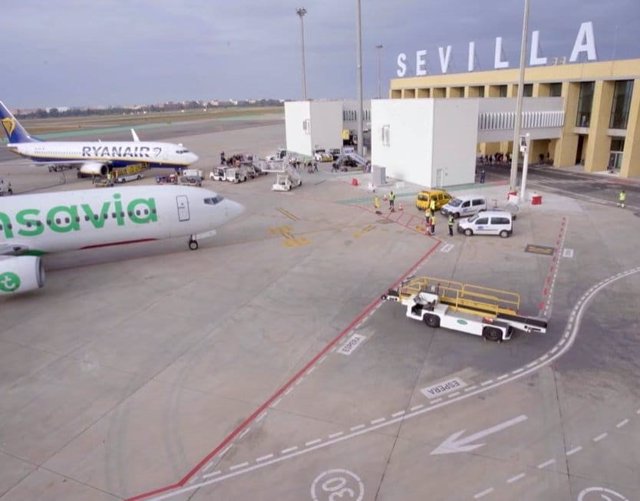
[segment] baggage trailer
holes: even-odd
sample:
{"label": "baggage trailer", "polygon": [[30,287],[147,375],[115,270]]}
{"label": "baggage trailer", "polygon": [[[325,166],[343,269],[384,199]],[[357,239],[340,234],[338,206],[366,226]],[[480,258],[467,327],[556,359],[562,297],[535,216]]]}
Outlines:
{"label": "baggage trailer", "polygon": [[396,289],[391,289],[382,296],[382,300],[399,302],[406,307],[406,317],[425,322],[427,326],[434,328],[442,327],[483,337],[487,340],[499,342],[509,340],[515,329],[529,333],[546,333],[547,320],[542,318],[523,316],[517,312],[521,301],[518,293],[466,284],[449,280],[427,277],[419,277],[406,280]]}

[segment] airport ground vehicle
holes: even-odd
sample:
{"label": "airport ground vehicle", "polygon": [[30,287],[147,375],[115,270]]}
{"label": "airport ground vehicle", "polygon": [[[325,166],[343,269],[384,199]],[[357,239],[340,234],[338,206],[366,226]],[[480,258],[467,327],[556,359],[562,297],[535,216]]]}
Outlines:
{"label": "airport ground vehicle", "polygon": [[114,182],[120,184],[122,184],[128,182],[142,179],[144,177],[142,173],[138,173],[136,174],[130,174],[120,175],[115,178]]}
{"label": "airport ground vehicle", "polygon": [[157,176],[156,175],[155,180],[157,184],[177,184],[178,180],[178,176],[175,174],[171,174],[169,175],[165,175]]}
{"label": "airport ground vehicle", "polygon": [[498,235],[503,238],[509,237],[513,231],[513,222],[514,216],[509,212],[505,210],[498,210],[494,211],[483,211],[466,219],[459,221],[457,231],[463,233],[467,236],[478,235]]}
{"label": "airport ground vehicle", "polygon": [[470,195],[466,195],[455,198],[442,207],[441,212],[444,215],[452,214],[455,218],[471,216],[481,211],[487,210],[487,201],[484,196]]}
{"label": "airport ground vehicle", "polygon": [[247,181],[247,176],[246,171],[244,167],[227,167],[225,170],[225,175],[224,180],[235,183],[239,183]]}
{"label": "airport ground vehicle", "polygon": [[195,177],[200,178],[201,181],[205,180],[204,179],[204,175],[202,170],[200,169],[186,169],[182,170],[182,176],[191,177]]}
{"label": "airport ground vehicle", "polygon": [[511,338],[515,330],[531,333],[545,333],[547,328],[547,319],[523,316],[518,313],[520,298],[518,293],[466,284],[449,280],[427,277],[415,277],[404,282],[396,289],[391,289],[381,297],[385,300],[398,302],[406,307],[406,316],[413,319],[424,321],[427,326],[434,328],[442,327],[479,336],[491,341],[505,341]]}
{"label": "airport ground vehicle", "polygon": [[218,167],[214,167],[212,171],[209,176],[211,180],[220,181],[226,180],[225,179],[225,173],[226,167],[222,166]]}
{"label": "airport ground vehicle", "polygon": [[341,155],[342,153],[340,148],[334,148],[329,150],[329,154],[332,156],[332,160],[334,161],[338,159]]}
{"label": "airport ground vehicle", "polygon": [[325,151],[327,150],[320,148],[314,150],[314,152],[313,157],[315,161],[320,162],[329,162],[333,161],[333,154],[329,153]]}
{"label": "airport ground vehicle", "polygon": [[293,188],[300,186],[302,183],[300,176],[296,169],[288,165],[282,172],[277,172],[276,182],[273,184],[272,189],[274,191],[289,191]]}
{"label": "airport ground vehicle", "polygon": [[197,176],[180,176],[179,179],[179,184],[184,185],[194,186],[201,187],[202,185],[202,181],[201,177]]}
{"label": "airport ground vehicle", "polygon": [[432,199],[436,201],[436,210],[441,208],[451,200],[451,195],[444,190],[433,189],[435,190],[424,190],[418,193],[416,200],[416,207],[420,210],[425,210],[430,208],[430,204]]}
{"label": "airport ground vehicle", "polygon": [[266,156],[265,159],[267,161],[281,160],[285,158],[287,155],[287,150],[284,148],[278,148],[276,152],[273,154]]}

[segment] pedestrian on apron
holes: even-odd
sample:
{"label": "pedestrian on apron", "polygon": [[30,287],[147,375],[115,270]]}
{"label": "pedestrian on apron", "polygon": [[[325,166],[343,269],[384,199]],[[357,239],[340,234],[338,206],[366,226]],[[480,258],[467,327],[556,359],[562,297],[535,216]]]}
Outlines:
{"label": "pedestrian on apron", "polygon": [[449,214],[448,218],[448,222],[449,236],[453,236],[453,228],[455,219],[454,218],[453,214]]}

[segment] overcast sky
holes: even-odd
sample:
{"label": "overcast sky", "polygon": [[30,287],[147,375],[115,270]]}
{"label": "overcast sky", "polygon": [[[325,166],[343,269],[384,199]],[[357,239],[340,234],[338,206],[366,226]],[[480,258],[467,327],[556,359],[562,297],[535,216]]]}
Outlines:
{"label": "overcast sky", "polygon": [[[300,29],[296,8],[304,6],[308,12],[304,19],[309,98],[355,98],[356,70],[355,0],[55,0],[18,0],[3,3],[3,50],[0,59],[1,98],[10,108],[131,104],[149,104],[168,100],[277,98],[297,99],[302,97]],[[427,68],[430,73],[441,73],[437,47],[452,45],[449,73],[466,71],[468,43],[475,40],[477,68],[493,69],[495,37],[502,36],[504,58],[517,68],[524,0],[452,0],[448,2],[420,0],[362,0],[364,97],[377,96],[377,58],[375,46],[381,43],[383,94],[397,71],[397,53],[407,53],[407,76],[415,75],[415,51],[427,49]],[[581,22],[592,21],[598,60],[640,58],[640,0],[530,0],[530,30],[540,30],[540,56],[570,56]]]}

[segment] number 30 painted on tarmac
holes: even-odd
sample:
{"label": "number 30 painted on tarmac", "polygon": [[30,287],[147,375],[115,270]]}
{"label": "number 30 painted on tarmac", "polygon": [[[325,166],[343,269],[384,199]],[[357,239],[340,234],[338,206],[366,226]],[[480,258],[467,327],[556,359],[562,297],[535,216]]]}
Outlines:
{"label": "number 30 painted on tarmac", "polygon": [[348,470],[342,469],[333,469],[321,473],[313,482],[311,488],[311,496],[314,501],[362,501],[364,494],[364,487],[362,482],[358,476]]}

